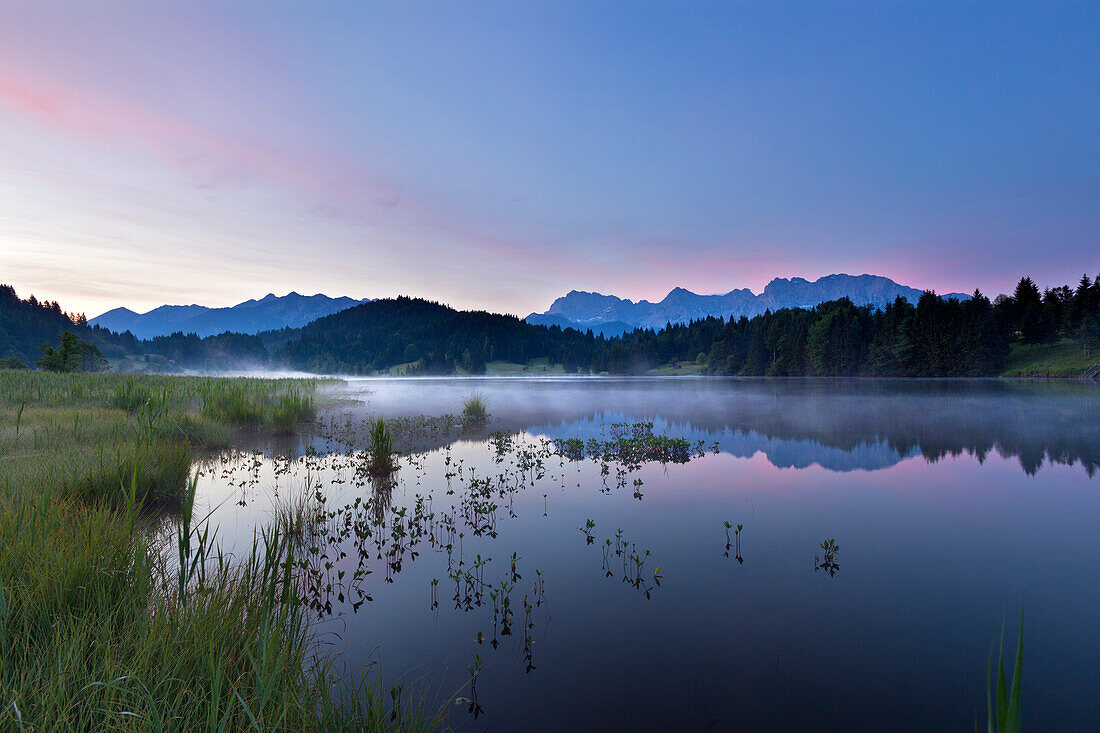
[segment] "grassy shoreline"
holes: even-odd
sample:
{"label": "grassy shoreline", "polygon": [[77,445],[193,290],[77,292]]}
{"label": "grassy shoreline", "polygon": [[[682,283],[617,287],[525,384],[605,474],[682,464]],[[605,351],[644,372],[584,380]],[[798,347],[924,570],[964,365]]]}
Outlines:
{"label": "grassy shoreline", "polygon": [[[291,433],[315,416],[314,381],[51,373],[1,370],[0,379],[0,729],[46,731],[105,729],[144,730],[380,730],[433,728],[437,722],[409,705],[394,718],[382,701],[390,696],[363,675],[353,682],[340,674],[332,658],[316,655],[311,632],[297,601],[290,543],[273,530],[257,538],[251,557],[230,565],[217,555],[211,538],[192,524],[189,510],[195,484],[188,481],[192,457],[200,450],[228,446],[241,431],[270,435]],[[183,510],[177,537],[179,566],[163,562],[166,547],[150,547],[150,518],[173,508]]]}

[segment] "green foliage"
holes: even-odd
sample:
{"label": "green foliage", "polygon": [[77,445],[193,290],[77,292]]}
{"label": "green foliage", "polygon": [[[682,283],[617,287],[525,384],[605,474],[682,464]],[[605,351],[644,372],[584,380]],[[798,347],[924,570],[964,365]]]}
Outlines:
{"label": "green foliage", "polygon": [[977,291],[971,299],[961,302],[926,293],[915,306],[900,298],[880,311],[867,306],[857,307],[846,299],[822,304],[813,309],[782,310],[728,323],[711,348],[707,358],[707,372],[717,374],[793,376],[986,376],[1000,374],[1009,348],[1008,330],[988,300]]}
{"label": "green foliage", "polygon": [[[211,534],[191,521],[196,485],[185,482],[191,459],[185,434],[231,432],[237,427],[194,414],[204,404],[230,393],[261,410],[260,426],[280,423],[262,411],[284,409],[287,416],[303,414],[312,382],[206,379],[8,371],[0,374],[0,595],[0,730],[300,730],[304,731],[426,729],[439,723],[405,707],[395,720],[381,702],[389,696],[367,675],[350,684],[319,649],[298,600],[292,539],[275,530],[262,535],[243,562],[228,564],[214,554]],[[178,568],[162,568],[165,552],[147,545],[157,522],[178,520]],[[170,499],[181,509],[178,517],[149,511],[152,504]],[[279,396],[299,395],[288,403]]]}
{"label": "green foliage", "polygon": [[186,442],[154,439],[134,442],[118,448],[114,453],[108,451],[83,471],[75,474],[69,482],[62,483],[69,493],[89,502],[100,501],[115,504],[121,497],[120,488],[124,487],[134,492],[138,501],[144,504],[179,500],[192,461]]}
{"label": "green foliage", "polygon": [[991,652],[989,665],[987,669],[987,733],[1019,733],[1022,725],[1022,680],[1024,615],[1022,610],[1015,662],[1010,691],[1006,679],[1003,651],[1003,628],[996,667],[997,674],[995,698],[991,690],[993,661]]}
{"label": "green foliage", "polygon": [[28,368],[26,364],[20,359],[16,357],[7,357],[5,358],[0,358],[0,369],[22,369],[24,370]]}
{"label": "green foliage", "polygon": [[277,390],[256,390],[256,384],[265,380],[245,380],[238,379],[213,382],[203,392],[202,416],[220,422],[240,428],[263,429],[276,433],[292,433],[299,423],[314,419],[315,407],[311,396],[294,387],[287,387]]}
{"label": "green foliage", "polygon": [[70,331],[65,331],[58,335],[58,348],[43,344],[39,345],[42,355],[35,364],[46,371],[67,373],[79,371],[90,372],[106,371],[108,367],[107,361],[97,346],[83,341]]}
{"label": "green foliage", "polygon": [[165,336],[157,336],[142,343],[148,353],[163,356],[176,368],[215,370],[265,368],[269,360],[268,352],[260,336],[227,332],[202,338],[193,333],[187,334],[178,332]]}
{"label": "green foliage", "polygon": [[1100,341],[1100,275],[1094,281],[1085,276],[1076,290],[1055,287],[1040,294],[1033,281],[1024,277],[1013,296],[1000,296],[995,304],[979,292],[963,302],[926,293],[914,305],[900,298],[880,310],[843,299],[807,309],[787,309],[734,320],[710,317],[687,324],[669,324],[659,331],[641,329],[612,338],[553,327],[532,326],[512,317],[478,312],[459,312],[436,303],[407,298],[374,301],[319,320],[302,329],[300,338],[284,344],[274,360],[289,367],[319,372],[371,373],[414,361],[409,373],[482,373],[490,360],[524,364],[540,358],[561,365],[565,374],[585,369],[598,373],[643,374],[662,365],[702,360],[705,373],[750,376],[818,376],[973,377],[1000,375],[1013,343],[1048,343],[1062,336],[1075,339],[1086,356]]}
{"label": "green foliage", "polygon": [[534,358],[547,356],[559,363],[566,359],[585,362],[591,353],[592,336],[569,330],[530,325],[515,317],[476,311],[457,311],[440,304],[418,299],[402,297],[367,303],[317,320],[303,328],[298,340],[289,342],[276,353],[274,362],[293,368],[319,373],[367,374],[416,360],[410,374],[451,374],[460,369],[468,373],[484,373],[487,362],[497,360],[524,363]]}
{"label": "green foliage", "polygon": [[591,439],[585,444],[578,439],[566,439],[554,441],[559,454],[570,460],[579,460],[586,456],[597,461],[619,463],[627,467],[637,467],[649,462],[670,463],[687,463],[693,455],[693,445],[685,439],[653,434],[653,422],[638,422],[634,423],[616,423],[610,426],[610,438],[605,440]]}
{"label": "green foliage", "polygon": [[368,462],[368,469],[371,474],[377,476],[384,476],[394,472],[395,466],[393,444],[390,432],[383,418],[379,417],[372,425],[369,435]]}
{"label": "green foliage", "polygon": [[483,424],[487,421],[489,414],[487,401],[481,393],[474,393],[464,401],[462,417],[465,423],[473,425]]}
{"label": "green foliage", "polygon": [[275,527],[291,542],[299,549],[322,534],[327,515],[323,504],[319,502],[311,487],[307,486],[305,491],[289,498],[277,497],[274,506]]}
{"label": "green foliage", "polygon": [[142,407],[150,403],[153,398],[152,391],[146,383],[140,383],[131,376],[113,390],[109,403],[110,406],[131,413],[137,412]]}
{"label": "green foliage", "polygon": [[32,364],[40,355],[39,344],[55,340],[58,335],[67,331],[76,335],[80,340],[96,347],[107,357],[114,358],[129,354],[141,354],[142,350],[140,343],[130,334],[115,334],[105,328],[89,327],[83,314],[66,314],[56,302],[44,301],[40,302],[32,295],[24,301],[18,297],[15,290],[9,285],[0,285],[0,357],[17,359],[24,364]]}
{"label": "green foliage", "polygon": [[840,301],[837,308],[830,309],[809,328],[807,337],[806,350],[815,371],[820,374],[831,376],[843,376],[855,374],[859,365],[864,359],[865,343],[859,311],[850,302]]}
{"label": "green foliage", "polygon": [[418,710],[392,722],[381,703],[387,696],[369,676],[354,684],[344,681],[329,658],[315,654],[316,643],[293,592],[298,580],[291,571],[292,545],[276,531],[264,534],[247,558],[233,566],[216,562],[206,534],[185,529],[192,538],[183,564],[194,569],[183,592],[153,582],[154,555],[123,514],[93,505],[22,501],[0,502],[0,534],[6,546],[0,557],[0,688],[5,692],[0,728],[7,730],[159,730],[190,731],[303,730],[307,731],[424,729],[432,726]]}
{"label": "green foliage", "polygon": [[1013,344],[1005,364],[1004,377],[1080,377],[1090,368],[1100,364],[1100,356],[1094,348],[1090,352],[1085,349],[1080,341],[1064,339],[1051,344]]}

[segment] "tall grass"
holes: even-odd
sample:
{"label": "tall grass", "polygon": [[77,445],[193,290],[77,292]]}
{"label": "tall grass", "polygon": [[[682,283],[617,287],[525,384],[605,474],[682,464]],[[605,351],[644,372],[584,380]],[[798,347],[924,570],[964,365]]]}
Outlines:
{"label": "tall grass", "polygon": [[466,399],[463,404],[463,421],[468,424],[484,424],[488,418],[488,403],[484,396],[480,393],[475,392]]}
{"label": "tall grass", "polygon": [[206,417],[238,428],[291,429],[299,422],[311,419],[316,414],[312,394],[320,380],[308,379],[269,379],[75,373],[71,374],[48,373],[25,370],[0,370],[0,407],[17,407],[22,404],[43,408],[111,408],[133,413],[151,403],[156,409],[169,414],[200,413]]}
{"label": "tall grass", "polygon": [[[1022,610],[1015,661],[1010,690],[1007,684],[1004,663],[1004,631],[1002,626],[1001,640],[998,652],[996,689],[995,693],[991,690],[993,665],[992,651],[987,669],[987,733],[1019,733],[1022,725],[1022,680],[1024,615]],[[977,732],[978,727],[976,722],[975,727]]]}
{"label": "tall grass", "polygon": [[392,437],[383,418],[379,417],[372,425],[369,435],[369,445],[367,453],[368,473],[374,476],[385,476],[393,472],[396,467],[394,456]]}
{"label": "tall grass", "polygon": [[326,519],[326,513],[323,505],[319,503],[314,494],[308,490],[288,498],[276,497],[274,501],[274,525],[294,546],[299,548],[312,541],[323,533]]}
{"label": "tall grass", "polygon": [[[314,656],[315,645],[297,599],[291,545],[277,530],[263,534],[245,561],[231,565],[213,560],[204,534],[195,533],[183,564],[208,570],[192,574],[183,591],[155,580],[153,555],[120,512],[62,502],[58,504],[5,504],[0,510],[0,531],[6,542],[0,565],[0,730],[52,730],[385,730],[391,725],[379,691],[364,686],[380,683],[368,677],[352,683],[343,680],[331,660]],[[415,709],[408,720],[397,720],[392,727],[424,728],[431,722]],[[43,534],[65,543],[42,543]]]}
{"label": "tall grass", "polygon": [[[210,532],[192,522],[196,483],[186,481],[193,449],[228,439],[239,429],[286,431],[313,415],[312,383],[0,371],[0,730],[69,731],[100,730],[373,730],[432,727],[437,723],[414,706],[402,705],[402,715],[391,721],[381,702],[390,698],[376,678],[362,675],[349,683],[316,644],[297,597],[293,538],[277,528],[258,536],[250,556],[232,564],[216,552]],[[165,547],[150,546],[149,507],[168,502],[180,507],[177,561],[165,565]]]}

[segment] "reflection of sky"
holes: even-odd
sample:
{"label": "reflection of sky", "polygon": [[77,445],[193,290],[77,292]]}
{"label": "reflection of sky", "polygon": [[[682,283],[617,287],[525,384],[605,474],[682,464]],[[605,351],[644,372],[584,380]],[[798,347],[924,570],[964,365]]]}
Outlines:
{"label": "reflection of sky", "polygon": [[[478,632],[491,634],[491,608],[454,609],[446,553],[423,545],[387,583],[385,565],[370,552],[364,590],[375,599],[354,610],[350,593],[316,627],[353,676],[369,661],[380,661],[384,676],[443,698],[466,693],[467,669],[476,653],[485,660],[478,690],[487,715],[472,726],[462,708],[448,708],[458,730],[523,728],[530,731],[634,729],[822,730],[933,730],[957,729],[983,705],[990,643],[1026,602],[1026,690],[1028,723],[1041,730],[1085,730],[1100,714],[1098,683],[1100,584],[1095,557],[1095,526],[1100,507],[1094,481],[1068,458],[1095,455],[1097,388],[1082,384],[782,380],[356,380],[337,389],[347,401],[335,411],[336,434],[374,416],[456,413],[473,389],[486,395],[496,428],[517,434],[520,446],[556,437],[609,437],[610,423],[653,420],[655,432],[720,443],[721,451],[681,465],[647,465],[625,476],[622,489],[593,462],[546,458],[546,474],[498,511],[498,538],[475,537],[467,526],[461,543],[465,561],[490,557],[484,577],[492,585],[504,579],[512,552],[523,576],[512,602],[517,605],[541,569],[548,602],[534,614],[535,671],[525,675],[519,637],[508,638],[497,651],[476,643]],[[321,487],[331,509],[372,496],[369,485],[355,486],[353,465],[314,436],[319,455],[298,459],[284,475],[271,462],[245,453],[227,474],[211,470],[200,480],[196,514],[212,510],[219,543],[237,553],[249,547],[257,527],[270,523],[275,502]],[[424,454],[398,471],[394,505],[412,507],[420,496],[439,514],[461,504],[469,475],[515,482],[515,453],[498,463],[492,445],[468,433],[429,440]],[[599,545],[620,529],[665,577],[649,600],[616,576],[607,578]],[[831,537],[839,546],[839,573],[832,579],[813,569],[820,542]],[[350,577],[359,554],[350,539],[325,558]],[[726,522],[743,525],[740,562],[724,555]],[[1027,474],[1020,465],[1048,452],[1068,457]],[[439,578],[439,609],[429,608],[431,580]],[[596,527],[591,547],[578,529],[590,518]],[[983,459],[971,452],[971,445],[994,446]],[[445,477],[461,463],[465,479]]]}
{"label": "reflection of sky", "polygon": [[[781,470],[761,451],[750,456],[709,455],[685,465],[647,466],[604,494],[597,465],[549,462],[547,477],[515,497],[513,519],[501,511],[498,540],[465,535],[465,558],[491,557],[485,580],[498,582],[515,551],[524,577],[514,603],[528,590],[536,568],[542,570],[549,604],[535,614],[535,673],[525,675],[515,636],[495,651],[473,640],[491,628],[489,606],[458,612],[451,605],[445,555],[426,547],[387,584],[373,554],[365,589],[375,598],[354,614],[345,602],[319,628],[353,671],[365,660],[380,660],[385,674],[446,696],[462,688],[474,653],[486,660],[479,687],[489,729],[506,728],[519,719],[528,730],[646,728],[818,730],[825,719],[839,730],[896,730],[897,709],[906,709],[910,730],[943,730],[971,717],[984,698],[986,658],[1004,619],[1027,605],[1028,715],[1038,729],[1077,730],[1100,714],[1095,689],[1100,638],[1091,620],[1100,609],[1093,548],[1098,496],[1083,472],[1058,464],[1027,477],[1013,458],[964,456],[932,463],[914,457],[875,471],[841,472],[817,465]],[[219,539],[247,547],[255,527],[270,521],[273,492],[287,498],[305,487],[302,465],[281,477],[263,460],[255,483],[243,491],[208,477],[201,482],[198,511],[215,504]],[[400,468],[394,502],[410,507],[417,495],[432,496],[432,510],[443,511],[461,498],[463,483],[444,481],[446,454],[484,478],[506,471],[483,442],[463,441],[425,456],[423,472],[408,465]],[[618,579],[604,577],[598,543],[620,529],[661,567],[664,582],[648,601]],[[309,477],[330,496],[330,509],[368,494],[345,481],[350,472],[314,468]],[[841,572],[833,579],[813,571],[813,555],[825,538],[837,539]],[[724,521],[742,524],[743,566],[724,556]],[[588,518],[594,521],[597,546],[587,546],[578,529]],[[428,609],[431,579],[441,577],[439,610]],[[355,552],[333,561],[350,575]],[[245,455],[235,476],[245,484],[250,457]],[[473,731],[460,707],[451,722]],[[634,477],[643,480],[641,501],[631,496]]]}

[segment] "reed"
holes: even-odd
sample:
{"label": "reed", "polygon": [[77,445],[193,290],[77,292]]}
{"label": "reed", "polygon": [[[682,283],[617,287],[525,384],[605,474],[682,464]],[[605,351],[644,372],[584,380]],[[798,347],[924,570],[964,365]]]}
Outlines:
{"label": "reed", "polygon": [[274,526],[295,546],[300,548],[322,534],[326,517],[325,509],[308,487],[306,491],[289,498],[277,497],[274,501],[273,511],[274,515]]}
{"label": "reed", "polygon": [[[991,652],[987,672],[987,733],[1019,733],[1022,725],[1022,680],[1024,615],[1022,609],[1014,668],[1010,688],[1008,687],[1004,664],[1004,628],[1002,628],[1000,644],[998,649],[996,691],[992,690],[993,661]],[[979,726],[975,721],[975,731]]]}
{"label": "reed", "polygon": [[394,457],[393,444],[390,432],[383,418],[379,417],[372,425],[369,434],[369,445],[367,453],[368,459],[368,473],[373,476],[387,476],[396,469],[396,463]]}
{"label": "reed", "polygon": [[[293,528],[276,527],[257,536],[251,554],[236,563],[221,556],[207,527],[193,517],[196,480],[187,481],[192,452],[202,446],[228,443],[241,428],[274,432],[292,429],[313,414],[312,382],[79,374],[67,375],[0,370],[0,682],[0,730],[82,731],[87,730],[417,730],[439,728],[439,720],[414,702],[392,700],[375,673],[347,676],[320,648],[298,602]],[[166,519],[178,522],[175,553],[157,543],[153,525]],[[178,514],[153,511],[166,505]]]}
{"label": "reed", "polygon": [[478,425],[483,424],[487,421],[489,414],[487,401],[481,393],[475,392],[464,401],[463,406],[463,422],[469,425]]}

